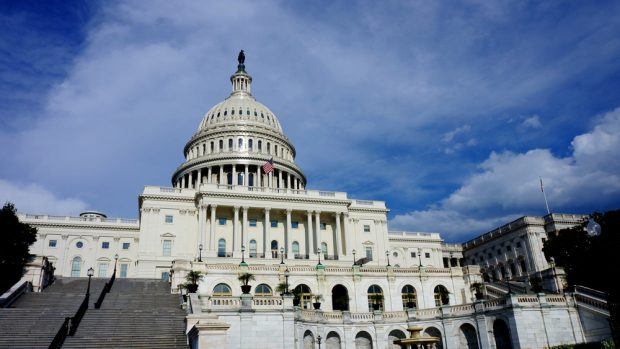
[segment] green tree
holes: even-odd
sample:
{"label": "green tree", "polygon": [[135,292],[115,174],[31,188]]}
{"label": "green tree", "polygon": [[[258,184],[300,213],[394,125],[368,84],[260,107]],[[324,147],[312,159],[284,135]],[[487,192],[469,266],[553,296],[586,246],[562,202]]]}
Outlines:
{"label": "green tree", "polygon": [[23,277],[25,265],[31,260],[32,256],[29,252],[29,248],[36,240],[37,229],[27,224],[19,222],[14,205],[7,202],[0,211],[0,295]]}

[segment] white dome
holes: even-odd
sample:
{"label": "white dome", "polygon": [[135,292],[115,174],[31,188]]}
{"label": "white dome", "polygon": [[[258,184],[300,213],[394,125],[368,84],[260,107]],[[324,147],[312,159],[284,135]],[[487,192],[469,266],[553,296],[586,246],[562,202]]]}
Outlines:
{"label": "white dome", "polygon": [[205,131],[210,128],[224,126],[261,126],[283,135],[282,128],[275,114],[264,105],[256,100],[253,96],[243,93],[237,93],[233,92],[230,96],[210,109],[205,115],[198,128],[198,132]]}

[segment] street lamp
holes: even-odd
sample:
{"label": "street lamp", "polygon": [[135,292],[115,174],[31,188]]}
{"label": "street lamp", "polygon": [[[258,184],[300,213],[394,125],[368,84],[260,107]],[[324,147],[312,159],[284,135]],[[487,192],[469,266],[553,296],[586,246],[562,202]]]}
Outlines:
{"label": "street lamp", "polygon": [[87,272],[88,278],[89,276],[87,289],[86,294],[86,296],[89,296],[90,292],[90,288],[91,278],[94,274],[94,269],[91,267],[90,267]]}
{"label": "street lamp", "polygon": [[355,266],[356,262],[355,253],[356,255],[356,250],[354,249],[352,250],[353,258],[353,266]]}
{"label": "street lamp", "polygon": [[321,335],[318,335],[317,339],[318,343],[318,348],[320,349],[321,347],[321,342],[322,338]]}
{"label": "street lamp", "polygon": [[418,253],[419,265],[420,269],[422,267],[421,256],[421,249],[419,248],[417,249]]}
{"label": "street lamp", "polygon": [[322,265],[321,262],[321,258],[320,260],[321,254],[321,248],[317,248],[318,260],[318,265]]}
{"label": "street lamp", "polygon": [[200,244],[199,247],[199,257],[198,261],[201,262],[202,262],[201,255],[201,253],[203,249],[203,244]]}
{"label": "street lamp", "polygon": [[246,245],[242,245],[241,247],[242,255],[242,259],[241,263],[244,264],[245,264],[244,258],[245,246]]}
{"label": "street lamp", "polygon": [[283,260],[284,254],[284,247],[281,247],[280,249],[281,259],[281,263],[279,264],[284,264]]}
{"label": "street lamp", "polygon": [[389,256],[389,252],[387,249],[385,253],[386,254],[387,260],[387,266],[392,266],[390,265]]}
{"label": "street lamp", "polygon": [[119,255],[117,254],[116,253],[114,257],[115,259],[115,264],[114,271],[114,275],[116,275],[116,272],[117,262],[119,258]]}
{"label": "street lamp", "polygon": [[285,277],[285,294],[288,295],[289,293],[288,289],[289,285],[288,280],[290,273],[288,268],[287,267],[284,273]]}

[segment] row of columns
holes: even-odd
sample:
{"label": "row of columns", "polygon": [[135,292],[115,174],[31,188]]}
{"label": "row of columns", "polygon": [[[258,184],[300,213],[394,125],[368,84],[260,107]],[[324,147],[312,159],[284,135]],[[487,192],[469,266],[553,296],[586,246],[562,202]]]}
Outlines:
{"label": "row of columns", "polygon": [[[202,204],[199,209],[199,243],[206,247],[208,255],[214,255],[217,251],[215,230],[217,223],[217,205],[213,204],[209,205]],[[233,223],[232,246],[233,257],[240,258],[242,244],[248,251],[249,243],[249,234],[248,215],[249,207],[233,206]],[[322,240],[321,221],[321,211],[306,211],[307,219],[307,229],[304,238],[305,253],[298,252],[302,255],[308,255],[310,259],[317,256],[317,250],[321,245]],[[341,237],[349,234],[348,214],[340,212],[333,213],[335,220],[335,236],[332,247],[335,255],[339,257],[352,254],[353,242],[343,241]],[[271,244],[272,238],[270,213],[272,208],[263,208],[264,212],[263,237],[263,243],[261,247],[261,251],[266,259],[271,259]],[[292,209],[286,209],[286,224],[283,244],[287,259],[295,259],[293,252],[292,223]],[[344,219],[344,226],[341,225],[341,219]],[[241,210],[241,222],[238,221]]]}
{"label": "row of columns", "polygon": [[[276,169],[267,174],[263,174],[262,166],[256,165],[242,165],[244,170],[237,172],[237,165],[231,165],[231,172],[224,172],[224,165],[198,169],[185,174],[175,182],[175,188],[190,188],[194,189],[205,183],[214,183],[213,172],[219,166],[218,184],[223,185],[228,185],[228,174],[231,174],[232,183],[229,185],[238,185],[238,173],[243,173],[243,186],[250,186],[250,166],[255,166],[251,173],[255,177],[251,186],[258,187],[262,186],[272,188],[302,190],[304,189],[303,182],[296,176],[292,173]],[[274,177],[278,179],[274,182]],[[267,182],[263,186],[263,181]]]}

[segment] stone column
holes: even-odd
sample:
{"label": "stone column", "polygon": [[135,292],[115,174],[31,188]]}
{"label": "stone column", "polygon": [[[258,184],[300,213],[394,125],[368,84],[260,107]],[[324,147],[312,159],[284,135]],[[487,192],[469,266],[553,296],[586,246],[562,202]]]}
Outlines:
{"label": "stone column", "polygon": [[248,165],[244,165],[244,171],[245,169],[244,178],[244,184],[245,186],[249,186],[249,170]]}
{"label": "stone column", "polygon": [[255,186],[258,187],[262,187],[261,178],[261,166],[259,166],[257,165],[256,175],[255,182]]}
{"label": "stone column", "polygon": [[198,188],[202,183],[202,174],[201,169],[198,169],[197,174],[197,183],[196,187]]}
{"label": "stone column", "polygon": [[307,229],[306,238],[307,236],[306,246],[307,252],[309,256],[312,256],[316,254],[316,250],[314,248],[314,236],[312,226],[312,211],[307,211]]}
{"label": "stone column", "polygon": [[234,206],[233,230],[233,256],[236,257],[240,256],[241,246],[241,242],[239,224],[239,211],[240,207],[238,206]]}
{"label": "stone column", "polygon": [[286,211],[286,249],[285,254],[286,252],[287,259],[294,259],[294,257],[292,247],[292,240],[293,242],[292,235],[291,216],[292,210],[288,209]]}
{"label": "stone column", "polygon": [[207,178],[207,183],[212,183],[212,167],[210,166],[208,167]]}
{"label": "stone column", "polygon": [[270,259],[272,258],[270,246],[271,242],[271,233],[270,212],[270,208],[265,208],[264,211],[264,233],[263,248],[264,254],[266,259]]}
{"label": "stone column", "polygon": [[216,205],[211,204],[211,221],[210,232],[210,236],[209,243],[210,241],[209,251],[213,252],[216,251],[215,246],[215,236],[216,216],[216,211],[217,205]]}
{"label": "stone column", "polygon": [[341,213],[336,211],[335,215],[336,227],[334,245],[334,251],[335,251],[334,255],[340,257],[341,253],[341,230],[340,221]]}
{"label": "stone column", "polygon": [[293,189],[292,182],[291,184],[292,178],[292,177],[290,173],[288,173],[287,180],[287,189]]}
{"label": "stone column", "polygon": [[272,171],[268,173],[268,183],[267,187],[271,188],[273,185],[273,169]]}
{"label": "stone column", "polygon": [[232,166],[232,183],[231,183],[233,186],[238,185],[237,174],[236,170],[236,166],[234,163]]}
{"label": "stone column", "polygon": [[278,189],[282,189],[284,187],[283,184],[282,179],[283,181],[282,170],[279,170],[278,173],[278,183],[277,187]]}
{"label": "stone column", "polygon": [[181,179],[181,188],[185,188],[185,174],[184,174]]}
{"label": "stone column", "polygon": [[224,184],[226,183],[226,179],[224,177],[224,167],[223,165],[219,165],[219,183],[217,184]]}
{"label": "stone column", "polygon": [[245,245],[246,251],[249,251],[248,238],[249,235],[248,230],[249,230],[248,223],[248,213],[249,207],[245,206],[243,207],[242,216],[242,243],[244,247]]}
{"label": "stone column", "polygon": [[193,177],[193,171],[190,171],[189,174],[188,184],[188,188],[194,188]]}
{"label": "stone column", "polygon": [[[320,211],[315,211],[316,229],[316,245],[315,252],[316,254],[316,249],[321,248],[322,245],[321,244],[322,242],[320,224]],[[324,254],[325,250],[320,253]]]}

